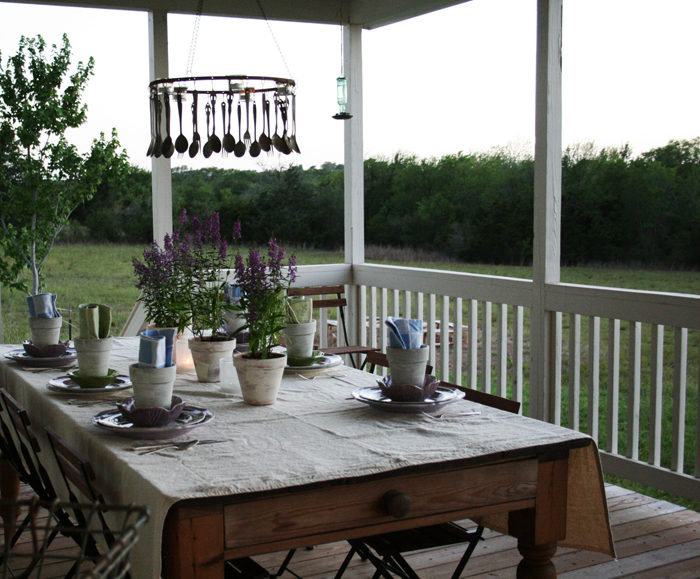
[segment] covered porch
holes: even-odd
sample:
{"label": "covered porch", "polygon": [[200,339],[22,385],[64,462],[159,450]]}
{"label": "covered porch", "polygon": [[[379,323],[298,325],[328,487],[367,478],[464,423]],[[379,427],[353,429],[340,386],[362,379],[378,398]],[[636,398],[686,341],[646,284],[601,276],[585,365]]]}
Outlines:
{"label": "covered porch", "polygon": [[[528,280],[368,264],[364,256],[362,31],[386,25],[459,3],[452,0],[386,1],[343,0],[345,67],[349,91],[347,109],[354,117],[345,123],[345,263],[300,268],[299,286],[344,284],[349,299],[348,318],[349,342],[383,348],[388,341],[383,326],[367,332],[366,321],[393,315],[424,318],[432,351],[430,360],[442,379],[526,402],[529,416],[588,432],[599,444],[605,471],[700,501],[700,433],[686,433],[687,420],[697,423],[700,406],[687,393],[688,380],[697,381],[698,335],[700,328],[700,296],[564,284],[560,282],[561,130],[561,56],[563,0],[537,0],[537,60],[533,278]],[[168,78],[168,13],[195,14],[193,2],[149,0],[56,0],[53,4],[149,11],[150,78]],[[269,19],[338,24],[338,1],[266,1],[265,10]],[[159,240],[172,229],[170,159],[153,159],[154,238]],[[259,18],[256,3],[211,1],[204,4],[204,15]],[[453,348],[448,339],[438,339],[437,328],[453,327]],[[124,333],[134,333],[143,321],[136,311]],[[662,438],[672,439],[670,456],[662,455]],[[671,391],[672,406],[663,403],[663,391]],[[649,423],[648,436],[640,436],[640,424]]]}

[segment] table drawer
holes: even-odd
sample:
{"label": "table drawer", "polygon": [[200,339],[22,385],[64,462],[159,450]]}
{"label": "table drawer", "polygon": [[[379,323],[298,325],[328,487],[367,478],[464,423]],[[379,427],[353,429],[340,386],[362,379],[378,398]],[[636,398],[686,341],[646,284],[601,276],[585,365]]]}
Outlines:
{"label": "table drawer", "polygon": [[[385,478],[368,482],[342,484],[229,504],[224,506],[225,548],[229,550],[245,547],[266,545],[283,548],[297,537],[304,537],[310,544],[327,542],[337,537],[350,538],[383,531],[382,525],[401,521],[405,527],[418,526],[421,522],[430,523],[442,518],[449,520],[463,518],[467,512],[474,509],[534,499],[537,483],[538,463],[536,459],[526,459],[466,468]],[[408,512],[398,519],[387,513],[386,498],[389,491],[399,491],[399,510],[406,507],[405,496],[411,501]],[[290,501],[290,494],[296,495]]]}

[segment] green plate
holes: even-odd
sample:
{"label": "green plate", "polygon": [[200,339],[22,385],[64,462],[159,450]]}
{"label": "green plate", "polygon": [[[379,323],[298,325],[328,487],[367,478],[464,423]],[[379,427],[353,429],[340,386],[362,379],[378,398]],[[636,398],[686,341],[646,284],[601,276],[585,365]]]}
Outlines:
{"label": "green plate", "polygon": [[107,376],[81,376],[79,369],[68,373],[68,375],[72,381],[82,388],[104,388],[116,380],[119,374],[117,370],[113,369],[109,369]]}

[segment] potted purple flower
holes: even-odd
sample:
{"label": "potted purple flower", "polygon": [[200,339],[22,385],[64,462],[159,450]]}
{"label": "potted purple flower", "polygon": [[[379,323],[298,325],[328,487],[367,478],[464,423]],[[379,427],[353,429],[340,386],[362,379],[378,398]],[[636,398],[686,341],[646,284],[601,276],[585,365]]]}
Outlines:
{"label": "potted purple flower", "polygon": [[179,334],[189,326],[192,330],[193,337],[188,341],[199,382],[219,382],[219,359],[232,355],[236,343],[234,338],[221,331],[225,312],[230,309],[224,291],[226,284],[226,273],[229,263],[227,257],[227,242],[221,238],[218,213],[213,213],[210,217],[203,220],[197,217],[188,218],[185,209],[180,214],[178,226],[171,236],[166,236],[163,250],[153,243],[144,253],[144,263],[134,260],[135,273],[139,279],[139,288],[143,291],[141,299],[150,320],[160,327],[176,327]]}
{"label": "potted purple flower", "polygon": [[245,318],[246,324],[240,330],[248,332],[249,349],[247,353],[234,355],[234,362],[238,375],[244,400],[247,404],[258,405],[272,404],[276,399],[287,362],[287,355],[274,352],[272,348],[278,345],[279,332],[285,326],[285,297],[286,291],[296,279],[296,256],[290,256],[285,266],[283,263],[286,253],[273,237],[268,243],[267,256],[262,255],[258,249],[251,248],[246,259],[239,251],[234,257],[234,274],[236,283],[241,291],[240,301],[237,308]]}

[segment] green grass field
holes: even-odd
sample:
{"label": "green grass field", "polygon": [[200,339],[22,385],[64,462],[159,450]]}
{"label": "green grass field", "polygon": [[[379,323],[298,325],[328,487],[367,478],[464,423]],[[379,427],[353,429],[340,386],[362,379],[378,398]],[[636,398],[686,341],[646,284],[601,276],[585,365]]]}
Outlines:
{"label": "green grass field", "polygon": [[[58,245],[53,249],[44,267],[45,283],[44,290],[58,294],[57,305],[68,320],[68,309],[86,302],[104,303],[113,307],[112,335],[119,335],[138,297],[131,260],[141,255],[144,246],[108,245]],[[564,282],[613,287],[693,294],[700,294],[700,272],[591,267],[562,268],[561,277]],[[427,261],[424,256],[404,250],[389,252],[380,248],[368,248],[367,261],[372,262],[521,278],[531,278],[532,268],[457,263],[446,261]],[[21,293],[3,290],[2,298],[3,342],[20,343],[29,337],[25,296]],[[691,332],[690,349],[694,357],[690,362],[688,385],[686,433],[687,446],[691,451],[697,425],[697,356],[699,337],[697,332]],[[667,332],[667,351],[664,372],[665,435],[663,454],[670,455],[670,417],[666,414],[672,407],[672,388],[665,385],[672,381],[672,332]],[[342,253],[338,252],[295,249],[300,265],[343,262]],[[700,511],[700,502],[690,501],[635,484],[635,490],[687,506]],[[626,416],[626,368],[622,367],[620,419],[623,424]],[[648,430],[648,415],[642,415],[640,459],[646,459],[646,434]],[[648,374],[648,352],[645,346],[642,361],[643,374]],[[643,377],[642,396],[649,395],[648,377]],[[581,339],[583,346],[587,344],[587,325],[584,320]],[[628,330],[623,322],[621,344],[626,347]],[[567,397],[564,385],[562,414],[566,417]],[[585,364],[580,381],[584,392],[587,378]],[[604,352],[601,367],[601,384],[605,383]],[[62,339],[68,339],[68,325],[64,323]],[[603,320],[602,337],[607,336],[607,321]],[[586,409],[582,403],[581,420],[585,425]],[[568,316],[564,315],[565,338],[568,331]],[[601,412],[601,429],[604,434],[605,415]],[[624,451],[624,431],[620,441],[620,450]],[[606,403],[602,391],[601,408]],[[616,484],[629,485],[623,481],[615,480]],[[604,435],[600,447],[604,449]]]}

